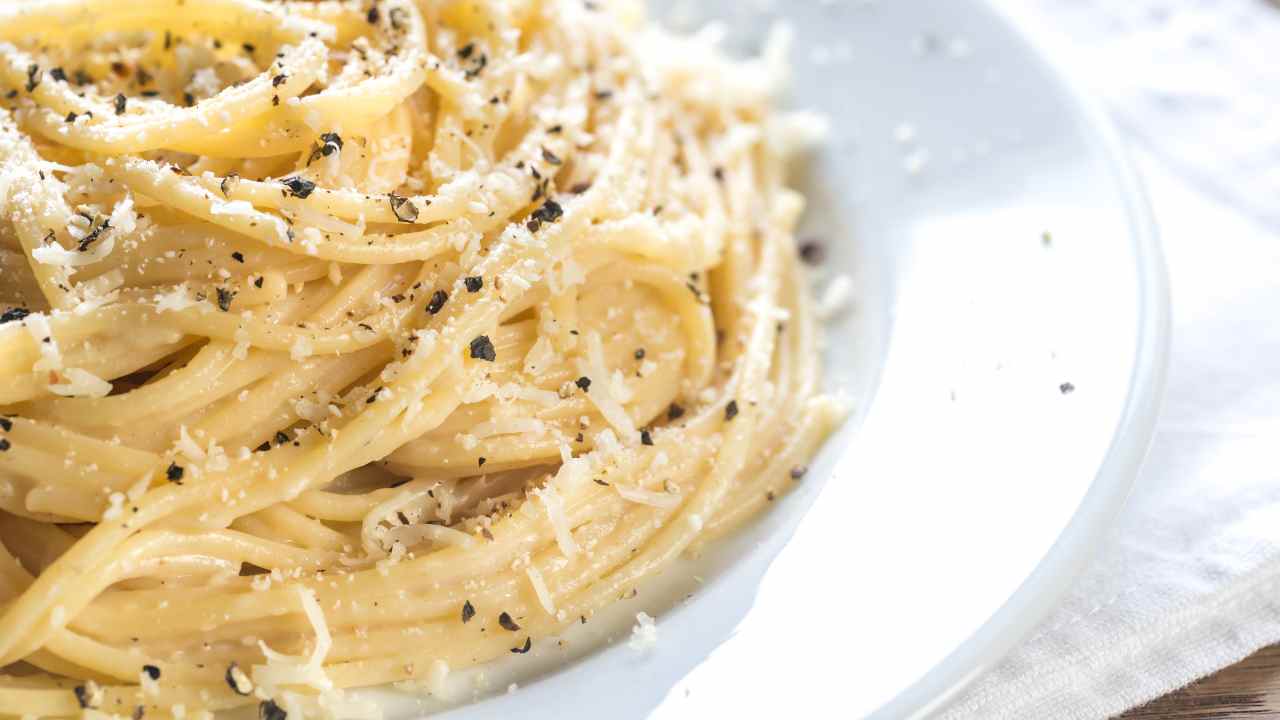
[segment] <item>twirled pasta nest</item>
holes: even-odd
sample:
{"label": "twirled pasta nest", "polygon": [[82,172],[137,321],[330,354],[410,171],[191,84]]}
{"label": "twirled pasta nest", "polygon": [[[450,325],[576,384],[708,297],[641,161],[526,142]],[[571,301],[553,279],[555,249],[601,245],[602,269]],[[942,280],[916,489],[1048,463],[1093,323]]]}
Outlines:
{"label": "twirled pasta nest", "polygon": [[791,234],[803,201],[783,185],[789,122],[770,109],[776,63],[727,61],[706,42],[659,33],[628,3],[535,0],[322,2],[41,0],[0,6],[0,311],[0,709],[55,718],[88,710],[153,717],[257,703],[265,717],[373,716],[377,710],[343,697],[341,689],[426,677],[437,690],[445,672],[513,653],[557,653],[537,642],[589,617],[693,545],[723,533],[792,485],[841,410],[817,391],[816,332]]}

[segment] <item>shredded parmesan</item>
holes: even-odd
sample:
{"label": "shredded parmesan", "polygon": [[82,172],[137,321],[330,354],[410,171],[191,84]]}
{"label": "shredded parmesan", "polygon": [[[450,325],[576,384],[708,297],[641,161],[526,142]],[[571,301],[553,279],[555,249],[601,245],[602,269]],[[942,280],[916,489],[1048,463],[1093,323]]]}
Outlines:
{"label": "shredded parmesan", "polygon": [[673,508],[679,505],[681,501],[680,496],[664,492],[657,492],[626,485],[616,484],[614,486],[618,494],[626,500],[637,503],[665,509]]}
{"label": "shredded parmesan", "polygon": [[658,637],[655,619],[644,612],[638,612],[636,616],[636,624],[632,629],[631,637],[628,643],[629,647],[638,651],[644,651],[652,649],[657,643]]}
{"label": "shredded parmesan", "polygon": [[53,332],[46,315],[42,313],[33,313],[26,318],[24,322],[26,329],[35,342],[40,354],[40,358],[33,366],[34,371],[57,370],[64,366],[57,339],[53,336]]}
{"label": "shredded parmesan", "polygon": [[827,285],[817,306],[816,314],[820,319],[827,320],[835,317],[847,309],[851,301],[853,286],[851,278],[847,275],[842,274],[837,276]]}
{"label": "shredded parmesan", "polygon": [[112,391],[112,385],[108,382],[85,370],[78,368],[67,368],[59,372],[66,381],[48,385],[50,391],[59,395],[71,397],[101,398],[106,396]]}
{"label": "shredded parmesan", "polygon": [[528,577],[540,604],[547,614],[555,617],[557,613],[553,598],[548,588],[540,571],[535,567],[531,565],[525,569]]}
{"label": "shredded parmesan", "polygon": [[563,500],[552,485],[548,484],[547,486],[539,490],[534,491],[544,507],[555,534],[556,540],[562,553],[568,558],[575,558],[578,552],[578,547],[571,534],[571,527],[563,505]]}
{"label": "shredded parmesan", "polygon": [[603,349],[599,335],[591,332],[587,338],[587,358],[577,360],[578,371],[593,382],[586,394],[605,419],[617,432],[621,438],[634,438],[638,435],[634,423],[612,391],[611,375],[605,366]]}

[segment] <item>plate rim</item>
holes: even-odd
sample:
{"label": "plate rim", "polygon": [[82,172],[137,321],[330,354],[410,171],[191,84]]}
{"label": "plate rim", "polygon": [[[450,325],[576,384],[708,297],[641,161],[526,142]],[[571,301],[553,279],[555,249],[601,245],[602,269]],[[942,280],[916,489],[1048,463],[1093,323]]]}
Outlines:
{"label": "plate rim", "polygon": [[1129,227],[1129,239],[1136,260],[1137,320],[1135,354],[1121,416],[1092,482],[1062,532],[1018,588],[975,631],[921,677],[868,716],[868,720],[895,719],[917,720],[943,709],[966,687],[1021,642],[1057,605],[1083,571],[1122,510],[1153,441],[1165,394],[1171,339],[1171,303],[1167,265],[1145,185],[1112,119],[1098,100],[1063,65],[1031,26],[994,0],[977,0],[976,4],[1024,44],[1054,80],[1065,103],[1082,121],[1086,140],[1098,143],[1105,166],[1120,187],[1119,199]]}

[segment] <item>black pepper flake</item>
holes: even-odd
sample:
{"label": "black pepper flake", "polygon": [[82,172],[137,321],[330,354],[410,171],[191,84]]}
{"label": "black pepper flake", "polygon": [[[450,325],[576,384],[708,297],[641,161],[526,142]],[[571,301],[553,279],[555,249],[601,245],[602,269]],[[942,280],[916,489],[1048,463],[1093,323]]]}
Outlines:
{"label": "black pepper flake", "polygon": [[389,193],[388,198],[393,212],[398,220],[409,223],[416,221],[419,215],[419,211],[416,205],[407,198],[399,196],[394,193]]}
{"label": "black pepper flake", "polygon": [[270,441],[265,441],[255,448],[255,452],[265,452],[271,449]]}
{"label": "black pepper flake", "polygon": [[468,292],[474,293],[480,291],[483,287],[484,282],[483,280],[483,276],[469,276],[464,279],[465,286]]}
{"label": "black pepper flake", "polygon": [[114,109],[116,115],[122,115],[125,111],[127,103],[127,98],[122,94],[117,94],[114,99]]}
{"label": "black pepper flake", "polygon": [[280,73],[272,78],[272,87],[278,87],[286,82],[288,77],[286,73]]}
{"label": "black pepper flake", "polygon": [[171,463],[166,470],[166,477],[168,481],[174,482],[180,484],[185,472],[183,467],[178,465],[175,463]]}
{"label": "black pepper flake", "polygon": [[229,197],[229,191],[239,181],[239,177],[237,173],[231,172],[220,181],[220,189],[225,196]]}
{"label": "black pepper flake", "polygon": [[4,417],[0,417],[0,430],[7,432],[11,431],[13,426],[12,419]]}
{"label": "black pepper flake", "polygon": [[282,431],[278,431],[274,436],[274,440],[277,445],[283,445],[288,443],[289,439],[287,435]]}
{"label": "black pepper flake", "polygon": [[217,301],[217,305],[220,310],[224,312],[228,312],[234,299],[236,292],[226,288],[216,287]]}
{"label": "black pepper flake", "polygon": [[804,477],[808,470],[807,466],[799,465],[791,468],[789,472],[790,478],[793,480],[798,480]]}
{"label": "black pepper flake", "polygon": [[146,673],[151,680],[158,680],[161,675],[161,671],[158,666],[147,664],[142,667],[142,671]]}
{"label": "black pepper flake", "polygon": [[476,612],[473,605],[468,600],[464,602],[461,613],[461,619],[462,623],[467,623],[475,616]]}
{"label": "black pepper flake", "polygon": [[672,421],[681,418],[685,413],[685,409],[678,404],[672,403],[667,410],[667,418]]}
{"label": "black pepper flake", "polygon": [[235,251],[230,255],[236,262],[244,264],[245,260],[244,255],[239,251]]}
{"label": "black pepper flake", "polygon": [[600,478],[593,478],[593,482],[601,486],[608,487],[610,483]]}
{"label": "black pepper flake", "polygon": [[164,34],[163,46],[164,50],[170,50],[172,47],[172,36],[170,31],[166,30]]}
{"label": "black pepper flake", "polygon": [[548,134],[557,134],[561,133],[563,129],[562,125],[558,124],[553,126],[548,129]]}
{"label": "black pepper flake", "polygon": [[541,155],[544,160],[552,165],[558,166],[562,164],[561,159],[544,147],[541,150]]}
{"label": "black pepper flake", "polygon": [[73,111],[69,112],[65,118],[65,123],[74,123],[78,115]]}
{"label": "black pepper flake", "polygon": [[486,462],[487,461],[485,457],[481,456],[482,457],[478,457],[478,467],[482,467]]}
{"label": "black pepper flake", "polygon": [[19,321],[27,317],[31,313],[28,309],[21,307],[13,307],[0,314],[0,324],[4,324],[10,322]]}
{"label": "black pepper flake", "polygon": [[819,242],[812,239],[808,239],[801,242],[798,249],[799,256],[803,262],[809,265],[819,265],[825,260],[826,254],[826,248]]}
{"label": "black pepper flake", "polygon": [[257,48],[253,44],[249,43],[243,43],[241,47],[246,53],[253,54]]}
{"label": "black pepper flake", "polygon": [[5,98],[10,99],[16,98],[18,94],[18,90],[12,89],[6,93]]}
{"label": "black pepper flake", "polygon": [[484,54],[479,54],[474,61],[474,67],[467,69],[464,73],[465,79],[469,81],[481,74],[487,64],[487,56]]}
{"label": "black pepper flake", "polygon": [[391,9],[388,14],[389,21],[393,29],[398,31],[403,29],[404,9],[397,7]]}
{"label": "black pepper flake", "polygon": [[716,166],[713,171],[713,177],[718,181],[724,181],[724,171],[722,167]]}
{"label": "black pepper flake", "polygon": [[26,91],[30,93],[39,85],[40,81],[38,77],[39,71],[39,65],[32,64],[27,69],[27,74]]}
{"label": "black pepper flake", "polygon": [[[536,202],[546,196],[546,192],[549,181],[547,180],[543,180],[537,184],[530,198],[530,203]],[[538,224],[536,221],[530,221],[531,231],[535,231]]]}
{"label": "black pepper flake", "polygon": [[376,4],[371,6],[366,15],[366,19],[369,24],[377,24],[380,19],[380,13]]}
{"label": "black pepper flake", "polygon": [[654,445],[651,434],[649,430],[641,430],[640,434],[641,440],[642,445],[649,446]]}
{"label": "black pepper flake", "polygon": [[273,95],[272,100],[272,105],[275,106],[279,106],[280,102],[279,96],[277,95]]}
{"label": "black pepper flake", "polygon": [[516,654],[524,654],[529,652],[531,648],[531,637],[527,637],[525,642],[523,646],[519,648],[511,648],[510,651]]}
{"label": "black pepper flake", "polygon": [[591,188],[591,182],[579,182],[570,187],[569,191],[573,194],[582,194]]}
{"label": "black pepper flake", "polygon": [[258,716],[260,720],[287,720],[287,713],[276,704],[274,700],[265,700],[260,703]]}
{"label": "black pepper flake", "polygon": [[104,221],[78,242],[78,252],[85,252],[110,226],[109,219]]}
{"label": "black pepper flake", "polygon": [[636,360],[642,360],[646,357],[646,352],[644,348],[639,348],[634,351],[633,355]]}
{"label": "black pepper flake", "polygon": [[576,379],[574,384],[579,388],[584,391],[588,391],[591,384],[591,379],[585,376],[583,376]]}
{"label": "black pepper flake", "polygon": [[254,281],[254,286],[259,289],[263,287],[265,276],[258,276]]}
{"label": "black pepper flake", "polygon": [[0,438],[0,452],[7,452],[11,448],[11,444],[9,440],[5,438]]}
{"label": "black pepper flake", "polygon": [[1065,382],[1059,385],[1059,389],[1061,394],[1066,395],[1074,392],[1075,388],[1074,384],[1070,382]]}
{"label": "black pepper flake", "polygon": [[92,84],[94,81],[92,77],[82,68],[76,70],[74,74],[74,81],[76,85],[81,86]]}
{"label": "black pepper flake", "polygon": [[91,704],[93,699],[85,685],[79,685],[74,687],[73,692],[81,709],[90,709],[95,706]]}
{"label": "black pepper flake", "polygon": [[505,629],[512,632],[516,632],[520,630],[520,627],[506,611],[500,613],[498,620],[500,626]]}
{"label": "black pepper flake", "polygon": [[307,198],[314,191],[316,184],[309,180],[296,176],[292,176],[286,178],[281,181],[293,196],[303,199]]}
{"label": "black pepper flake", "polygon": [[485,335],[480,335],[471,341],[470,346],[470,354],[471,358],[494,362],[496,359],[496,352],[489,337]]}
{"label": "black pepper flake", "polygon": [[321,157],[328,157],[341,150],[344,144],[343,140],[339,134],[335,132],[330,132],[326,133],[322,133],[319,138],[320,142],[312,152],[308,160],[308,165]]}
{"label": "black pepper flake", "polygon": [[433,294],[426,308],[427,313],[434,315],[438,313],[443,307],[448,299],[447,293],[442,290],[436,290]]}
{"label": "black pepper flake", "polygon": [[724,414],[725,420],[728,421],[732,420],[739,412],[738,406],[736,400],[731,400],[725,407]]}
{"label": "black pepper flake", "polygon": [[243,696],[248,696],[252,691],[252,683],[246,674],[239,667],[237,663],[233,661],[227,668],[224,678],[228,686],[237,694]]}
{"label": "black pepper flake", "polygon": [[527,228],[532,232],[536,232],[540,227],[542,223],[549,223],[554,222],[563,216],[563,211],[561,206],[553,200],[547,198],[540,207],[531,214],[530,219],[527,224]]}
{"label": "black pepper flake", "polygon": [[67,82],[67,77],[63,68],[61,67],[54,67],[49,72],[49,76],[56,81],[63,82]]}
{"label": "black pepper flake", "polygon": [[605,89],[607,90],[602,90],[596,91],[594,95],[597,100],[603,101],[607,100],[612,97],[614,91]]}
{"label": "black pepper flake", "polygon": [[474,43],[469,42],[457,51],[457,54],[459,58],[464,60],[470,58],[474,51]]}

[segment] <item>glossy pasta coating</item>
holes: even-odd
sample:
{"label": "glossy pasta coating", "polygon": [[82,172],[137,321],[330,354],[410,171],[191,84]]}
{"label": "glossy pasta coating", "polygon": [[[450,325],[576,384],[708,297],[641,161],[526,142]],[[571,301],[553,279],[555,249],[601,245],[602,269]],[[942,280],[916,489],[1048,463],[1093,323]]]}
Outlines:
{"label": "glossy pasta coating", "polygon": [[421,678],[523,652],[620,597],[694,544],[721,534],[787,489],[842,411],[817,390],[816,330],[792,235],[803,199],[785,187],[786,120],[770,108],[777,81],[773,63],[728,61],[705,42],[657,32],[630,3],[529,0],[323,2],[51,0],[0,6],[0,669],[0,712],[71,718],[86,709],[147,718],[257,704],[262,717],[377,717],[343,689]]}

